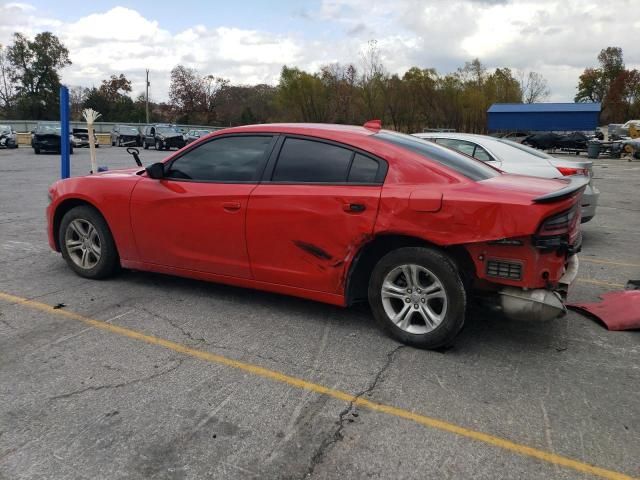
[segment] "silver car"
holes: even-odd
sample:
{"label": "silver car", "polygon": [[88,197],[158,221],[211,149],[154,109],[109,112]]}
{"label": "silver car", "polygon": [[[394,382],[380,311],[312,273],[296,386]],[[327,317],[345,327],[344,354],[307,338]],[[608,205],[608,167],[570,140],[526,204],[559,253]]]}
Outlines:
{"label": "silver car", "polygon": [[[558,178],[568,175],[587,175],[592,178],[592,168],[593,162],[552,157],[546,153],[510,140],[475,134],[423,132],[412,135],[446,146],[492,165],[506,172],[510,173],[549,178]],[[596,209],[600,192],[596,189],[591,180],[584,192],[582,199],[582,223],[587,222],[595,216]]]}

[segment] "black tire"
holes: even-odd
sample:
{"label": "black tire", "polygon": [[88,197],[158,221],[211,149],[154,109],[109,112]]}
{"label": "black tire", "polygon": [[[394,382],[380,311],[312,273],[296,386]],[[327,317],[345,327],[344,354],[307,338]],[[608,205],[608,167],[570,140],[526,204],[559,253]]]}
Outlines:
{"label": "black tire", "polygon": [[155,143],[155,149],[159,151],[159,150],[163,150],[162,149],[160,141],[156,140]]}
{"label": "black tire", "polygon": [[146,140],[143,140],[143,141],[142,145],[145,150],[147,150],[149,147],[147,143],[146,144]]}
{"label": "black tire", "polygon": [[[100,213],[92,207],[88,206],[79,206],[71,209],[63,216],[58,233],[58,239],[62,255],[69,266],[78,275],[86,278],[95,279],[101,279],[109,277],[117,271],[120,265],[119,258],[113,237],[106,222]],[[83,268],[72,259],[68,250],[65,240],[65,236],[69,225],[75,220],[82,220],[90,223],[95,229],[99,238],[100,248],[100,257],[96,264],[90,268]]]}
{"label": "black tire", "polygon": [[[461,276],[455,264],[446,255],[435,249],[423,247],[405,247],[393,251],[381,258],[374,268],[369,284],[368,297],[373,314],[377,322],[396,339],[403,343],[420,348],[434,349],[450,345],[462,328],[465,320],[467,296]],[[396,325],[387,314],[384,307],[381,292],[383,283],[388,274],[401,265],[417,265],[426,269],[434,275],[442,286],[447,298],[447,307],[441,322],[430,331],[423,333],[410,333]],[[411,313],[411,322],[413,322],[415,313]]]}
{"label": "black tire", "polygon": [[34,146],[34,152],[37,156],[38,155],[42,152],[41,151],[39,148],[35,148]]}

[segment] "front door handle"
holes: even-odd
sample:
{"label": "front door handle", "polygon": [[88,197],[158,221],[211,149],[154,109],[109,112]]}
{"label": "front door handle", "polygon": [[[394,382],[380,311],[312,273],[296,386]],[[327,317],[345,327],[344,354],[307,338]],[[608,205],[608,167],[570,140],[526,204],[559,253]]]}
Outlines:
{"label": "front door handle", "polygon": [[224,202],[222,205],[224,210],[228,212],[234,212],[238,211],[241,207],[241,206],[240,202]]}
{"label": "front door handle", "polygon": [[345,203],[343,206],[344,211],[345,211],[349,213],[360,213],[365,211],[367,207],[363,204],[355,203]]}

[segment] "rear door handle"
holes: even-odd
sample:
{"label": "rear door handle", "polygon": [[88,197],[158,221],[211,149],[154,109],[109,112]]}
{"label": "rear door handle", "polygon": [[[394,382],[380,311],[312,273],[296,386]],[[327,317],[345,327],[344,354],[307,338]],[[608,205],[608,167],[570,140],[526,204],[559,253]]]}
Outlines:
{"label": "rear door handle", "polygon": [[360,213],[365,211],[367,207],[363,204],[355,203],[345,203],[343,206],[344,211],[345,211],[349,213]]}
{"label": "rear door handle", "polygon": [[224,202],[222,205],[224,210],[229,212],[233,212],[238,211],[241,207],[241,206],[240,202]]}

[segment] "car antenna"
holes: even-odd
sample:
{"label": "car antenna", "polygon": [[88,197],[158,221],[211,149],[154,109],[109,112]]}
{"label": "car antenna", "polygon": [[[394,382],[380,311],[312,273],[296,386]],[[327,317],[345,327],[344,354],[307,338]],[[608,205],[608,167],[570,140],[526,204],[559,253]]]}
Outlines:
{"label": "car antenna", "polygon": [[129,147],[125,150],[131,155],[132,155],[137,165],[137,166],[142,167],[142,163],[139,157],[139,150],[133,147]]}

